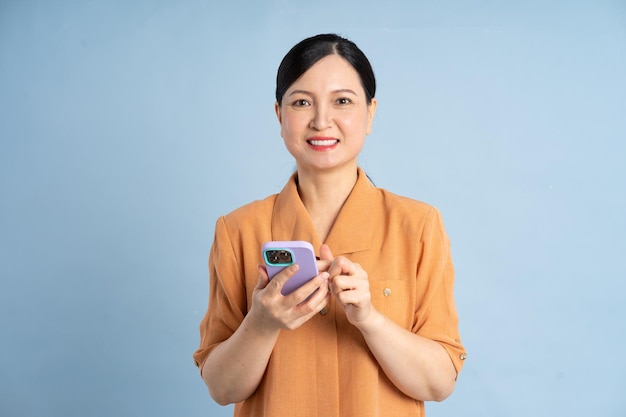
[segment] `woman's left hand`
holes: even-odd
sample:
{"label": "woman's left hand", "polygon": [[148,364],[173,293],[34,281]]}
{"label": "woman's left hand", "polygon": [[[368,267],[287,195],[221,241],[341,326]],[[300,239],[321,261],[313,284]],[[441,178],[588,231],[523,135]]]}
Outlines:
{"label": "woman's left hand", "polygon": [[357,327],[363,324],[374,315],[375,310],[371,302],[371,297],[367,272],[359,265],[342,256],[334,257],[329,246],[325,244],[320,247],[321,260],[328,264],[329,282],[330,291],[343,308],[350,323]]}
{"label": "woman's left hand", "polygon": [[440,401],[446,398],[454,388],[456,377],[456,371],[447,352],[440,343],[407,330],[377,311],[371,302],[368,275],[361,266],[342,256],[334,257],[328,245],[321,245],[318,268],[329,273],[329,288],[339,304],[343,307],[349,322],[360,330],[371,352],[385,373],[398,389],[413,398],[424,401]]}

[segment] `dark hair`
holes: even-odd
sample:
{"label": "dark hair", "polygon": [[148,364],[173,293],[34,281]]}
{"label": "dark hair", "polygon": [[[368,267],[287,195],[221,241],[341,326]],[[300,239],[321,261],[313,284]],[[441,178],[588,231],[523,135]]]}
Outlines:
{"label": "dark hair", "polygon": [[276,80],[276,100],[280,106],[283,97],[288,88],[303,74],[322,58],[335,54],[345,59],[357,72],[364,89],[368,105],[375,95],[376,83],[372,67],[364,53],[351,41],[335,34],[320,34],[303,40],[294,46],[284,57],[278,69]]}

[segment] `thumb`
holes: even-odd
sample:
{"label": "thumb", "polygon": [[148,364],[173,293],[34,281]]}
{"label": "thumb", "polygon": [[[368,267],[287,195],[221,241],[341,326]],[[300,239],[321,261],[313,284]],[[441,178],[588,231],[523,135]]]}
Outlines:
{"label": "thumb", "polygon": [[258,289],[262,289],[266,287],[269,282],[269,277],[265,266],[261,264],[257,265],[259,277],[258,281],[257,286]]}
{"label": "thumb", "polygon": [[332,261],[334,258],[333,254],[330,248],[327,244],[322,244],[320,248],[320,258],[321,260],[325,260]]}

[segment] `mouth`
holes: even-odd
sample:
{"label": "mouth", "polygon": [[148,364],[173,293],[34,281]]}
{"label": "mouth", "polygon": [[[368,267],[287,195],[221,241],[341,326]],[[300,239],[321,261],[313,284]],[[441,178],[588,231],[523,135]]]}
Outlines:
{"label": "mouth", "polygon": [[328,149],[333,147],[339,143],[339,140],[334,138],[319,137],[315,137],[307,140],[307,143],[312,147],[316,149]]}

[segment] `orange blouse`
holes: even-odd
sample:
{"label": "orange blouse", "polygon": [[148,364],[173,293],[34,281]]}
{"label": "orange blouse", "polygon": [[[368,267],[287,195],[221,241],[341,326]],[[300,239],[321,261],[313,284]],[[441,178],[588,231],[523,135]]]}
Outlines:
{"label": "orange blouse", "polygon": [[[458,373],[466,356],[458,331],[458,319],[453,297],[454,274],[448,240],[438,211],[427,204],[393,194],[370,183],[360,167],[358,180],[335,222],[326,241],[335,256],[342,255],[361,265],[368,274],[372,301],[376,309],[406,329],[440,343],[447,351]],[[404,395],[388,379],[370,352],[359,330],[348,322],[343,310],[331,297],[326,314],[318,314],[298,329],[281,331],[260,386],[251,397],[235,406],[235,417],[406,416],[424,416],[424,403]],[[321,243],[298,193],[295,174],[280,193],[246,205],[218,219],[209,260],[210,286],[208,310],[200,325],[200,346],[193,356],[200,369],[213,348],[231,336],[239,326],[251,305],[251,297],[258,280],[257,265],[262,262],[261,245],[269,240],[303,240],[311,242],[318,253]]]}

